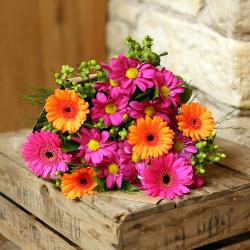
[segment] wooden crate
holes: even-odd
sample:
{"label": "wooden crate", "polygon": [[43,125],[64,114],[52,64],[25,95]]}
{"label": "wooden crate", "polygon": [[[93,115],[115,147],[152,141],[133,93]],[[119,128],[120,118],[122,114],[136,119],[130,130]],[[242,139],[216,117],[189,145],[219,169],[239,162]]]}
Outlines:
{"label": "wooden crate", "polygon": [[[82,198],[81,201],[72,201],[67,199],[49,182],[36,177],[27,169],[20,155],[20,148],[28,132],[27,130],[18,131],[0,134],[0,233],[24,249],[44,249],[48,250],[61,249],[105,249],[144,249],[192,249],[216,242],[246,232],[250,231],[250,170],[249,161],[250,149],[236,145],[224,140],[219,141],[228,157],[223,161],[223,165],[212,166],[206,176],[206,186],[199,190],[194,190],[190,195],[186,195],[183,199],[167,200],[152,199],[147,197],[142,193],[130,194],[119,192],[111,192]],[[249,239],[244,239],[244,243],[234,243],[233,248],[224,249],[250,249]],[[206,249],[217,249],[212,247]]]}

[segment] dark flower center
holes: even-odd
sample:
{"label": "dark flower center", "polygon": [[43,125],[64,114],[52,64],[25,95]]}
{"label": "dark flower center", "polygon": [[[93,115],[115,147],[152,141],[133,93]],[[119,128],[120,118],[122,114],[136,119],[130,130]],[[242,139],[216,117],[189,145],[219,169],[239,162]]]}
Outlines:
{"label": "dark flower center", "polygon": [[82,178],[81,180],[80,178],[80,183],[84,185],[85,184],[87,184],[87,179],[86,178]]}
{"label": "dark flower center", "polygon": [[65,110],[65,112],[70,112],[71,110],[71,108],[70,107],[66,107]]}
{"label": "dark flower center", "polygon": [[170,177],[168,175],[164,175],[163,178],[163,182],[164,184],[168,184],[170,181]]}
{"label": "dark flower center", "polygon": [[147,137],[148,142],[149,141],[153,141],[154,140],[154,136],[152,134],[148,134]]}
{"label": "dark flower center", "polygon": [[52,158],[54,156],[52,152],[48,151],[45,153],[45,156],[48,158]]}
{"label": "dark flower center", "polygon": [[201,124],[201,123],[200,119],[194,118],[191,120],[191,123],[192,127],[197,129],[200,128]]}

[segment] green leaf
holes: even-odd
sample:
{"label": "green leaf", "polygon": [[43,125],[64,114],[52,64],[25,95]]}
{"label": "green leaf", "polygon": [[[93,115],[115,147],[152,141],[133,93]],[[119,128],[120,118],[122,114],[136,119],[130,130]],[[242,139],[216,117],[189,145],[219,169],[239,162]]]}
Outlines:
{"label": "green leaf", "polygon": [[131,192],[139,190],[138,189],[138,188],[129,182],[127,181],[123,181],[122,186],[122,190],[124,191]]}
{"label": "green leaf", "polygon": [[192,95],[192,88],[188,87],[183,88],[186,90],[182,93],[181,94],[180,96],[182,104],[183,103],[187,103],[190,99]]}
{"label": "green leaf", "polygon": [[65,152],[72,152],[77,150],[79,146],[79,144],[73,141],[67,141],[63,143],[62,147],[62,151]]}
{"label": "green leaf", "polygon": [[159,90],[156,86],[154,89],[153,99],[157,98],[158,96],[159,98]]}

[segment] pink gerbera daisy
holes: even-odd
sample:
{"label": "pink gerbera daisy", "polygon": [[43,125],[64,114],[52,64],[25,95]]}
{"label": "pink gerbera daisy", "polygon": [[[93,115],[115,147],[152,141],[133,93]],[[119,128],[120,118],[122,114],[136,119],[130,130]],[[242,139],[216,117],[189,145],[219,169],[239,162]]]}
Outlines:
{"label": "pink gerbera daisy", "polygon": [[58,171],[64,172],[68,170],[67,162],[70,162],[71,158],[71,154],[63,153],[61,150],[62,143],[58,135],[48,131],[41,130],[40,132],[34,132],[29,135],[26,142],[22,145],[22,155],[31,171],[37,175],[46,178],[50,177],[55,179],[55,173]]}
{"label": "pink gerbera daisy", "polygon": [[119,145],[118,153],[119,157],[119,163],[121,167],[121,172],[123,173],[124,177],[127,181],[129,181],[134,184],[138,184],[138,176],[145,168],[145,166],[148,161],[142,161],[141,158],[132,151],[133,146],[129,144],[127,140],[123,141],[125,142],[120,142]]}
{"label": "pink gerbera daisy", "polygon": [[171,153],[158,158],[152,159],[151,166],[145,169],[141,175],[143,188],[144,186],[145,193],[151,196],[158,196],[161,198],[165,198],[172,199],[176,198],[181,197],[186,193],[190,193],[190,188],[186,187],[192,184],[193,171],[192,167],[187,160],[181,157],[178,158],[177,154]]}
{"label": "pink gerbera daisy", "polygon": [[171,103],[176,107],[180,102],[180,93],[182,93],[184,92],[184,88],[181,88],[180,85],[184,82],[181,80],[177,80],[177,79],[172,72],[169,71],[164,68],[163,67],[161,71],[157,71],[155,77],[156,84],[159,90],[159,93],[161,97],[169,102],[169,104]]}
{"label": "pink gerbera daisy", "polygon": [[119,189],[123,186],[122,185],[123,174],[121,171],[121,165],[119,164],[119,160],[118,155],[114,153],[111,157],[107,159],[99,166],[101,171],[100,176],[101,178],[106,177],[106,184],[107,188],[112,189],[115,185],[116,184]]}
{"label": "pink gerbera daisy", "polygon": [[83,127],[81,130],[81,133],[80,138],[75,137],[72,139],[80,144],[79,148],[80,152],[81,153],[77,156],[84,156],[85,159],[87,163],[91,163],[95,165],[101,163],[104,157],[109,157],[113,154],[111,153],[116,150],[116,144],[112,141],[108,140],[109,136],[109,132],[105,131],[101,132],[97,129],[93,128],[89,130]]}
{"label": "pink gerbera daisy", "polygon": [[135,101],[131,101],[129,104],[128,112],[131,117],[135,119],[141,118],[147,116],[145,115],[152,117],[156,115],[161,117],[166,121],[169,123],[170,121],[169,117],[168,119],[169,107],[169,103],[167,102],[162,101],[162,99],[158,98],[157,99],[148,101],[140,102]]}
{"label": "pink gerbera daisy", "polygon": [[179,155],[180,156],[187,159],[190,159],[192,155],[196,153],[197,152],[197,148],[195,147],[195,143],[189,138],[185,136],[180,133],[176,133],[175,136],[174,140],[173,151],[178,153]]}
{"label": "pink gerbera daisy", "polygon": [[151,64],[142,64],[139,60],[131,58],[126,57],[122,54],[121,54],[116,58],[112,58],[110,61],[109,65],[103,65],[103,68],[109,71],[109,78],[120,83],[123,88],[129,90],[130,94],[133,94],[137,86],[141,91],[145,92],[147,88],[151,88],[155,85],[154,84],[153,80],[155,75],[155,70],[152,66]]}
{"label": "pink gerbera daisy", "polygon": [[104,123],[107,127],[108,126],[112,124],[116,126],[120,125],[123,121],[123,120],[122,116],[126,113],[127,109],[128,101],[128,97],[117,92],[110,92],[108,96],[107,96],[103,93],[99,93],[96,95],[96,99],[92,99],[93,107],[91,110],[91,116],[94,121],[95,121],[101,118],[104,118]]}

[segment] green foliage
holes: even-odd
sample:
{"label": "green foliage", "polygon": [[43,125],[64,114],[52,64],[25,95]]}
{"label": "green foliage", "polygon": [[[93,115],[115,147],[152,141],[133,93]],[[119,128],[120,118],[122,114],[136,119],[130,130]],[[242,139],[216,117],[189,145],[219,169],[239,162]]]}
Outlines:
{"label": "green foliage", "polygon": [[62,146],[62,151],[65,152],[71,152],[75,151],[79,148],[79,144],[71,140],[68,140],[64,142]]}
{"label": "green foliage", "polygon": [[192,95],[193,90],[192,90],[191,86],[190,88],[187,84],[182,85],[184,86],[180,86],[184,88],[184,92],[180,94],[181,103],[187,103],[190,99]]}
{"label": "green foliage", "polygon": [[138,188],[129,182],[124,180],[123,179],[122,186],[122,191],[129,192],[138,191]]}
{"label": "green foliage", "polygon": [[50,89],[40,88],[36,88],[38,89],[34,89],[34,92],[36,92],[32,95],[28,95],[24,96],[24,99],[30,102],[31,102],[32,105],[37,106],[44,106],[47,98],[49,96],[53,93]]}
{"label": "green foliage", "polygon": [[205,167],[211,165],[212,165],[220,161],[221,159],[226,157],[227,156],[223,153],[218,152],[219,148],[219,146],[214,143],[215,138],[217,133],[213,132],[210,137],[206,140],[202,140],[197,143],[196,144],[197,152],[192,158],[192,165],[195,166],[196,170],[197,173],[204,174],[205,172]]}
{"label": "green foliage", "polygon": [[151,37],[147,36],[146,35],[142,41],[142,44],[139,43],[135,40],[128,36],[126,40],[126,43],[128,47],[128,51],[127,56],[130,57],[135,58],[142,61],[143,62],[152,64],[154,66],[159,66],[160,64],[160,57],[164,56],[168,54],[167,52],[164,52],[160,54],[156,54],[156,53],[152,51],[153,41],[153,40]]}

